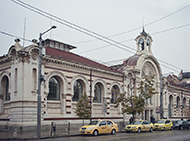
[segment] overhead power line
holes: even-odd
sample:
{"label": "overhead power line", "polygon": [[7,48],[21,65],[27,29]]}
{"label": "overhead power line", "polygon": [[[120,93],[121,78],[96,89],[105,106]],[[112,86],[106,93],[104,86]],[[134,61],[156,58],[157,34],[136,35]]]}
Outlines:
{"label": "overhead power line", "polygon": [[[158,19],[144,25],[144,27],[148,26],[160,21],[173,15],[181,11],[190,6],[190,4],[187,5],[169,14]],[[128,33],[129,33],[138,29],[142,28],[142,26],[141,26],[134,28],[130,30],[122,32],[112,35],[108,36],[109,38],[112,37],[118,36],[121,35]],[[95,40],[88,40],[84,41],[77,42],[74,44],[88,43],[88,42],[97,41]]]}
{"label": "overhead power line", "polygon": [[[84,28],[70,22],[53,15],[48,13],[49,12],[42,11],[42,10],[32,6],[19,0],[13,0],[11,1],[21,6],[38,14],[55,21],[59,23],[69,27],[80,32],[92,37],[93,37],[99,40],[107,43],[116,47],[124,50],[131,53],[135,53],[133,52],[136,51],[136,50],[126,45],[122,44],[121,43],[114,40],[110,39],[107,37],[101,35],[97,33]],[[126,48],[123,48],[124,46]],[[123,47],[121,47],[122,45]]]}
{"label": "overhead power line", "polygon": [[[183,25],[182,25],[175,27],[174,27],[160,31],[159,31],[152,33],[149,34],[153,35],[159,34],[162,33],[167,32],[178,29],[183,28],[189,26],[190,26],[190,23],[187,24]],[[109,47],[110,46],[112,45],[106,45],[104,46],[103,46],[91,49],[81,52],[79,53],[83,54],[81,53],[86,53],[97,50]],[[123,43],[134,40],[134,38],[131,39],[120,41],[120,43]]]}
{"label": "overhead power line", "polygon": [[28,40],[24,38],[14,35],[11,34],[3,31],[0,31],[0,33],[1,33],[8,36],[21,39],[25,41],[32,42],[31,40]]}

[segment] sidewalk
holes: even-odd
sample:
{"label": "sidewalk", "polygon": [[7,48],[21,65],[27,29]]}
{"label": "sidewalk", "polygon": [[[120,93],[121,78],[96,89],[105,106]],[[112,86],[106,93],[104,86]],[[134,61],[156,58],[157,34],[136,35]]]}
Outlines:
{"label": "sidewalk", "polygon": [[[37,131],[35,132],[31,131],[25,132],[18,132],[16,137],[15,133],[14,136],[12,131],[0,131],[0,140],[30,140],[35,139],[33,140],[37,139]],[[78,136],[80,135],[77,131],[73,132],[70,133],[72,134],[64,133],[56,133],[56,135],[52,137],[49,136],[49,131],[41,131],[41,138],[39,139],[44,139],[58,137],[65,137],[74,136]]]}

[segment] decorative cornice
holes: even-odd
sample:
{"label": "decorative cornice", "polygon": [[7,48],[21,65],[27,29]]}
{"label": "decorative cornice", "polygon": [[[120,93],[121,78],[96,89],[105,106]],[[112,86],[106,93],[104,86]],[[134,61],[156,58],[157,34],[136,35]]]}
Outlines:
{"label": "decorative cornice", "polygon": [[13,60],[7,56],[4,56],[0,58],[0,64],[7,63],[7,62],[11,62]]}
{"label": "decorative cornice", "polygon": [[28,52],[21,50],[17,52],[18,58],[19,58],[19,62],[28,62],[29,63],[30,62],[29,58],[30,60],[30,56]]}
{"label": "decorative cornice", "polygon": [[104,73],[106,73],[117,76],[122,76],[124,75],[120,72],[115,72],[111,71],[111,67],[110,70],[110,71],[98,68],[94,68],[89,66],[79,64],[68,61],[56,59],[55,58],[51,58],[51,57],[46,55],[46,57],[45,55],[42,59],[46,61],[46,65],[45,63],[46,66],[48,62],[57,63],[57,64],[61,64],[69,66],[78,68],[83,69],[90,71],[90,70],[99,72]]}

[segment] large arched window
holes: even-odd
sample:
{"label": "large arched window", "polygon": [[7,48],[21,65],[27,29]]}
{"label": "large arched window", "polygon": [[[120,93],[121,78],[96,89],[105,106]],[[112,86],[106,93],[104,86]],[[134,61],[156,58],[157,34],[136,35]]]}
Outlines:
{"label": "large arched window", "polygon": [[79,98],[80,100],[82,93],[83,95],[83,86],[81,82],[79,81],[81,80],[76,80],[74,84],[74,95],[72,99],[72,101],[79,101]]}
{"label": "large arched window", "polygon": [[5,96],[5,100],[8,101],[10,100],[9,89],[9,81],[7,77],[5,78],[7,78],[6,83],[6,89]]}
{"label": "large arched window", "polygon": [[152,97],[150,97],[149,100],[150,105],[152,105]]}
{"label": "large arched window", "polygon": [[4,76],[2,79],[1,84],[3,89],[4,99],[5,101],[9,101],[10,100],[9,89],[9,80],[7,76]]}
{"label": "large arched window", "polygon": [[16,67],[15,69],[15,81],[14,79],[15,83],[14,81],[15,85],[15,92],[17,92],[17,88],[18,76],[18,72]]}
{"label": "large arched window", "polygon": [[179,107],[180,105],[180,98],[178,96],[176,100],[177,101],[176,108],[181,108]]}
{"label": "large arched window", "polygon": [[9,89],[9,82],[8,77],[5,77],[5,82],[4,80],[5,84],[5,101],[9,101],[10,100]]}
{"label": "large arched window", "polygon": [[94,97],[93,102],[96,103],[101,103],[101,99],[102,93],[101,87],[99,83],[98,82],[95,86],[94,91]]}
{"label": "large arched window", "polygon": [[183,109],[186,108],[186,98],[184,98],[183,101]]}
{"label": "large arched window", "polygon": [[111,99],[110,103],[112,103],[112,104],[116,101],[117,97],[117,94],[119,94],[119,88],[115,85],[114,85],[111,90]]}
{"label": "large arched window", "polygon": [[49,93],[47,99],[48,100],[60,100],[60,84],[58,80],[54,77],[51,77],[49,81]]}
{"label": "large arched window", "polygon": [[36,90],[37,84],[37,72],[36,68],[33,68],[32,73],[32,84],[33,90]]}

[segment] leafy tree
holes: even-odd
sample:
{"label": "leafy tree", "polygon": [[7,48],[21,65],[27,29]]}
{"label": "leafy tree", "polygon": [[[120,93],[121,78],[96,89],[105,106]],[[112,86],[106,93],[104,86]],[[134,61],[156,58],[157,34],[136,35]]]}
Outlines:
{"label": "leafy tree", "polygon": [[184,107],[183,112],[184,117],[187,117],[185,118],[190,119],[190,109],[185,108]]}
{"label": "leafy tree", "polygon": [[155,94],[158,93],[155,91],[154,84],[154,76],[149,77],[145,77],[141,80],[140,84],[139,84],[137,89],[139,93],[138,95],[132,95],[127,97],[126,94],[127,93],[120,93],[118,96],[117,100],[115,102],[116,106],[114,107],[118,107],[120,103],[121,104],[123,108],[122,109],[122,113],[132,114],[134,119],[134,117],[138,112],[138,114],[143,113],[144,109],[146,105],[145,101],[150,98]]}
{"label": "leafy tree", "polygon": [[82,96],[81,94],[81,99],[79,99],[79,101],[77,103],[75,111],[76,115],[79,116],[80,119],[83,119],[83,126],[84,124],[84,119],[90,119],[91,117],[90,103],[90,99],[86,94],[85,92]]}

